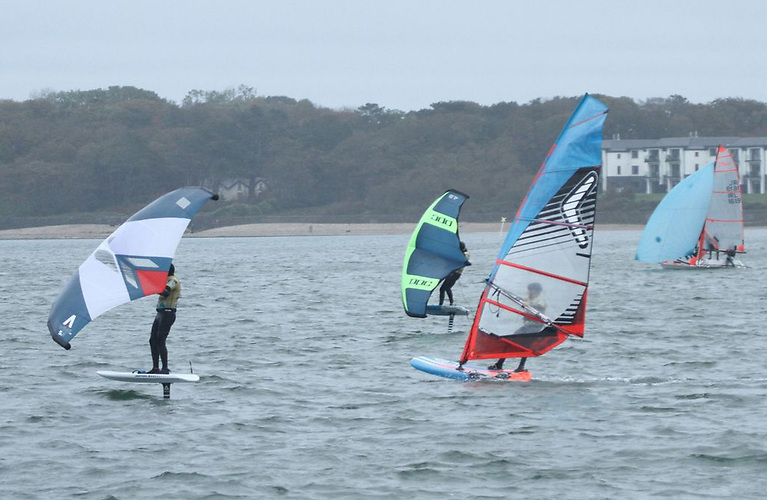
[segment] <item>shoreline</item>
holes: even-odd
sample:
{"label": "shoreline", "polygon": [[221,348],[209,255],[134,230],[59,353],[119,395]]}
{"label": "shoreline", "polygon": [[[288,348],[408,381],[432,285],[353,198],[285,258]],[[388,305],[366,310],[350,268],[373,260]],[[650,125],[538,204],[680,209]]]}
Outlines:
{"label": "shoreline", "polygon": [[[191,233],[187,231],[184,237],[202,238],[225,237],[271,237],[294,236],[394,235],[411,235],[417,223],[387,223],[345,224],[330,223],[326,224],[306,223],[266,223],[229,226],[208,229]],[[69,225],[48,226],[0,230],[0,240],[61,239],[104,239],[118,227],[104,224],[73,224]],[[478,223],[466,222],[460,224],[460,233],[501,232],[501,224],[497,222],[491,223]],[[596,224],[596,231],[641,230],[645,226],[640,224]],[[504,224],[503,231],[508,231],[508,224]]]}

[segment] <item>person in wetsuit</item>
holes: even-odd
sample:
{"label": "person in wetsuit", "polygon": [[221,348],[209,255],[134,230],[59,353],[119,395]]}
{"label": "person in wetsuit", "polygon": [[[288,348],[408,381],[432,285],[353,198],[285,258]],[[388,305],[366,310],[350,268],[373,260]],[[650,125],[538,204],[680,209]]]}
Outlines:
{"label": "person in wetsuit", "polygon": [[[155,374],[166,374],[170,373],[168,366],[168,354],[166,344],[166,340],[169,334],[171,327],[175,321],[176,317],[176,305],[180,295],[181,287],[179,279],[175,275],[175,269],[172,263],[169,270],[165,288],[159,295],[156,307],[157,313],[152,326],[149,344],[150,344],[152,360],[152,369],[146,373]],[[162,362],[162,368],[160,368],[160,359]]]}
{"label": "person in wetsuit", "polygon": [[[454,304],[452,288],[457,281],[461,276],[463,271],[463,267],[451,272],[444,280],[440,288],[439,299],[439,305],[443,305],[445,295],[447,294],[450,305]],[[472,264],[469,261],[469,253],[464,242],[460,241],[459,244],[459,248],[463,253],[467,261],[467,266]]]}
{"label": "person in wetsuit", "polygon": [[[542,314],[545,314],[547,304],[545,299],[542,294],[542,285],[537,282],[531,282],[527,287],[528,295],[525,301],[527,305],[533,308]],[[541,330],[541,323],[525,317],[523,320],[523,325],[515,331],[512,335],[537,332]],[[502,370],[506,358],[501,358],[494,364],[487,368],[491,370]],[[522,357],[518,366],[514,371],[520,372],[525,370],[525,364],[528,357]]]}

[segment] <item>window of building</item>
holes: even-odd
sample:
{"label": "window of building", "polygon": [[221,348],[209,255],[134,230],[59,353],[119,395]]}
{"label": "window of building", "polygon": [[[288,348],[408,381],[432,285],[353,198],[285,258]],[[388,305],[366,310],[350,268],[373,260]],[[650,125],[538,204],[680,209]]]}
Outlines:
{"label": "window of building", "polygon": [[712,147],[712,148],[709,149],[709,156],[716,156],[717,152],[717,149]]}
{"label": "window of building", "polygon": [[632,175],[638,175],[639,171],[639,169],[638,165],[632,165],[631,170],[632,168]]}
{"label": "window of building", "polygon": [[695,166],[695,171],[698,171],[699,169],[699,164],[696,163]]}
{"label": "window of building", "polygon": [[617,167],[617,175],[621,175],[621,167],[619,164]]}
{"label": "window of building", "polygon": [[699,152],[697,151],[695,151],[694,155],[695,157],[699,157]]}
{"label": "window of building", "polygon": [[617,155],[618,160],[619,159],[621,158],[621,154],[619,152]]}
{"label": "window of building", "polygon": [[637,150],[633,150],[631,153],[631,158],[633,159],[637,159],[638,157],[638,152]]}

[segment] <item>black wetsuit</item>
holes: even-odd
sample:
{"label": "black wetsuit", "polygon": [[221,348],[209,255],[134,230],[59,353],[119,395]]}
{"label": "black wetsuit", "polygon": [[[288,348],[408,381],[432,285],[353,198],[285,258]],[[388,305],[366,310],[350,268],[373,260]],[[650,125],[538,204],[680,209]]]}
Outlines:
{"label": "black wetsuit", "polygon": [[153,323],[149,342],[152,356],[153,368],[158,367],[161,359],[163,370],[167,370],[168,366],[168,353],[166,345],[166,341],[170,331],[171,327],[175,321],[176,317],[176,309],[167,308],[159,309],[158,307],[156,316]]}
{"label": "black wetsuit", "polygon": [[[439,301],[439,305],[443,305],[445,294],[447,294],[450,305],[454,305],[454,300],[452,290],[452,288],[457,281],[461,276],[464,268],[462,267],[451,272],[444,280],[440,288]],[[468,262],[469,258],[469,252],[462,247],[462,251],[467,261],[467,265],[472,265]]]}
{"label": "black wetsuit", "polygon": [[439,304],[442,305],[444,301],[445,294],[447,294],[449,301],[450,305],[453,305],[454,302],[452,290],[451,290],[453,286],[461,276],[461,273],[457,271],[453,271],[444,279],[443,283],[440,288],[439,300]]}

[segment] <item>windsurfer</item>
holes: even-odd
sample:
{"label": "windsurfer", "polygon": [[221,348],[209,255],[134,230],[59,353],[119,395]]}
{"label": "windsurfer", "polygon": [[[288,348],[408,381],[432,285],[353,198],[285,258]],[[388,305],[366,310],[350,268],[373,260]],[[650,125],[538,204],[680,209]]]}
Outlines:
{"label": "windsurfer", "polygon": [[[151,370],[146,373],[155,374],[166,374],[170,373],[168,366],[168,354],[166,344],[166,340],[169,334],[171,327],[175,321],[176,317],[176,305],[180,295],[181,287],[179,279],[175,275],[175,269],[172,263],[169,270],[165,288],[159,295],[156,307],[157,313],[151,329],[150,344],[153,365]],[[159,364],[160,360],[162,361],[162,369]]]}
{"label": "windsurfer", "polygon": [[[546,301],[542,294],[542,285],[537,282],[530,282],[527,287],[528,294],[525,301],[526,305],[536,310],[541,314],[545,313],[547,305]],[[521,325],[512,335],[528,333],[535,333],[541,330],[541,323],[524,316],[522,327]],[[506,358],[500,358],[496,363],[487,368],[493,370],[498,370],[502,369]],[[514,371],[518,372],[524,371],[524,369],[527,357],[522,357],[518,366]]]}
{"label": "windsurfer", "polygon": [[[461,276],[464,268],[462,267],[451,272],[444,280],[440,288],[439,301],[439,305],[443,305],[445,294],[447,295],[450,305],[454,305],[454,300],[452,290],[452,288]],[[466,246],[463,241],[459,241],[459,247],[465,257],[467,262],[466,266],[472,265],[469,261],[469,253]]]}

